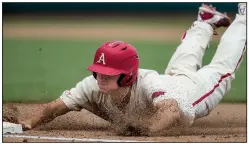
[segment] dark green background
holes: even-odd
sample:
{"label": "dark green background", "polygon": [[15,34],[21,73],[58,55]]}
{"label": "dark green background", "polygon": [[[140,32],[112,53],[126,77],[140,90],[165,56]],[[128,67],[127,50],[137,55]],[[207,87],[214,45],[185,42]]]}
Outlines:
{"label": "dark green background", "polygon": [[[196,12],[196,9],[204,2],[153,2],[110,2],[94,3],[86,2],[78,3],[80,2],[68,3],[63,2],[59,3],[52,3],[54,2],[46,3],[39,3],[3,3],[3,13],[15,14],[26,13],[63,13],[82,13],[86,12],[91,13],[97,13],[101,14],[101,12],[117,12],[115,13],[123,12],[128,13],[133,12],[131,13],[140,12],[152,12],[154,13],[169,12],[173,14],[176,13],[187,13]],[[205,4],[212,4],[216,6],[220,11],[231,12],[237,12],[237,3],[232,2],[228,3],[214,2],[208,2]]]}

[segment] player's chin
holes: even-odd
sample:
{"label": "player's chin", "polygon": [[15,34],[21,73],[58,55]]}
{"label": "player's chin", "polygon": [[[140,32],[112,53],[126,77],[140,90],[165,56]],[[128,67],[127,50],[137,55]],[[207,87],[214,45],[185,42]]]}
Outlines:
{"label": "player's chin", "polygon": [[107,94],[108,93],[108,89],[107,91],[106,87],[99,86],[99,90],[102,94],[103,93]]}
{"label": "player's chin", "polygon": [[99,88],[99,91],[102,93],[107,94],[109,92],[107,90]]}

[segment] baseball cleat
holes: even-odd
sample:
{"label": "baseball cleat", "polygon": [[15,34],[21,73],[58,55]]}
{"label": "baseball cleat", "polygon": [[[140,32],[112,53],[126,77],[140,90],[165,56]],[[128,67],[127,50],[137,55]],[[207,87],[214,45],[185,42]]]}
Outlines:
{"label": "baseball cleat", "polygon": [[212,25],[212,27],[216,29],[216,28],[223,27],[227,27],[231,24],[231,20],[230,19],[227,15],[226,13],[222,13],[215,10],[217,9],[211,5],[204,4],[203,3],[201,7],[199,7],[198,17],[197,19],[198,21],[202,21],[207,23],[211,25]]}

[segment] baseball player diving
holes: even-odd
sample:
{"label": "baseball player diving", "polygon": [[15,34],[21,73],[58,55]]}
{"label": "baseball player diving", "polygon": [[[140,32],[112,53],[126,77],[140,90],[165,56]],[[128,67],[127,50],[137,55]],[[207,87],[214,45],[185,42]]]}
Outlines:
{"label": "baseball player diving", "polygon": [[[134,132],[139,135],[148,135],[179,126],[191,126],[195,120],[206,116],[216,107],[223,97],[231,88],[231,82],[235,77],[235,73],[241,63],[243,55],[246,49],[246,3],[240,3],[238,6],[238,13],[232,23],[228,16],[219,12],[212,6],[203,4],[199,9],[197,20],[193,24],[183,35],[181,43],[177,48],[166,68],[165,74],[160,74],[154,70],[142,69],[139,68],[139,57],[136,50],[131,44],[120,41],[109,41],[102,44],[96,51],[93,63],[87,69],[93,73],[76,84],[76,86],[63,92],[59,98],[44,105],[44,110],[30,119],[21,122],[25,131],[33,128],[44,122],[48,122],[61,115],[65,114],[70,111],[78,111],[85,109],[98,116],[108,121],[121,127],[125,125],[123,132],[132,134]],[[227,28],[221,39],[214,56],[209,65],[202,66],[202,58],[217,28],[226,26]]]}

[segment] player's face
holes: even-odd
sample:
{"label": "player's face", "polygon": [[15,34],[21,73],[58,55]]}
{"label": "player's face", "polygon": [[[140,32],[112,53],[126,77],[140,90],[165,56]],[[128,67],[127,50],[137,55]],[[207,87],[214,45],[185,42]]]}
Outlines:
{"label": "player's face", "polygon": [[105,75],[97,73],[97,82],[100,92],[105,93],[110,93],[110,92],[118,89],[119,87],[117,83],[117,81],[119,77],[119,75],[112,76],[108,75]]}

